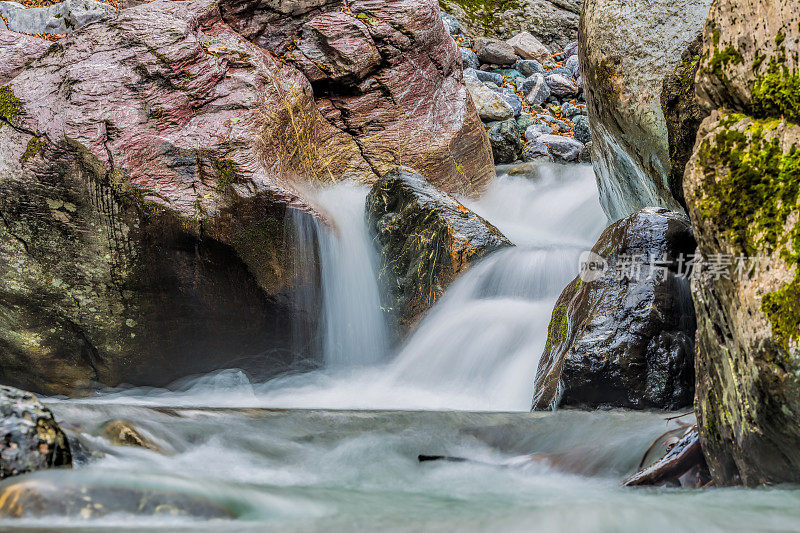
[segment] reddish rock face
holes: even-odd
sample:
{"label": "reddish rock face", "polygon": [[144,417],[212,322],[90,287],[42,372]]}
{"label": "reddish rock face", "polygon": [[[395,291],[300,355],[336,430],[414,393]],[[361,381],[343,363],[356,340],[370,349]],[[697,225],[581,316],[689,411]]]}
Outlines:
{"label": "reddish rock face", "polygon": [[324,3],[320,1],[296,2],[289,6],[276,0],[234,0],[220,3],[222,18],[243,35],[298,68],[311,82],[316,103],[331,125],[351,136],[372,171],[369,181],[398,165],[412,166],[422,172],[430,182],[448,192],[475,194],[495,175],[488,141],[474,106],[468,96],[462,80],[460,52],[441,22],[437,4],[429,0],[367,0]]}
{"label": "reddish rock face", "polygon": [[296,272],[292,268],[295,243],[286,238],[293,210],[318,215],[302,194],[310,184],[349,178],[369,182],[400,162],[423,168],[432,182],[450,191],[476,192],[494,173],[484,131],[462,83],[457,49],[441,24],[435,2],[392,2],[311,3],[197,2],[159,1],[123,10],[116,17],[88,26],[53,44],[29,41],[25,36],[0,32],[0,211],[4,223],[0,225],[0,381],[50,393],[73,393],[95,382],[113,386],[121,382],[161,385],[183,375],[224,367],[249,365],[267,374],[274,365],[263,357],[264,352],[288,359],[291,315]]}

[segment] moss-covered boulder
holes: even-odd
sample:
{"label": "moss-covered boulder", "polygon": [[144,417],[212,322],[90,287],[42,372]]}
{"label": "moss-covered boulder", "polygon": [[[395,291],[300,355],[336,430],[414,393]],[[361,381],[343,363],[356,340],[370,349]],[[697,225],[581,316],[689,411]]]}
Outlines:
{"label": "moss-covered boulder", "polygon": [[54,419],[49,409],[39,402],[33,394],[10,387],[0,385],[0,479],[52,467],[69,467],[72,463],[70,447],[66,436]]}
{"label": "moss-covered boulder", "polygon": [[685,275],[685,262],[696,247],[688,219],[684,215],[651,206],[613,224],[605,230],[587,257],[587,268],[565,288],[557,301],[548,330],[547,342],[535,377],[533,409],[543,409],[561,406],[677,409],[691,405],[693,398],[693,343],[695,321],[689,289],[689,279]]}
{"label": "moss-covered boulder", "polygon": [[0,66],[7,83],[0,85],[0,381],[39,392],[77,395],[96,385],[164,385],[182,376],[236,366],[262,378],[280,370],[291,360],[292,323],[316,315],[298,307],[295,293],[302,281],[313,283],[315,264],[298,276],[291,223],[318,214],[303,194],[309,184],[349,178],[369,183],[401,160],[419,164],[442,189],[473,194],[494,175],[488,139],[462,81],[459,49],[442,26],[437,5],[431,0],[372,3],[301,3],[286,9],[268,2],[198,0],[193,2],[158,1],[122,10],[116,17],[89,25],[31,55],[14,48],[4,32],[0,37],[0,58],[10,57],[14,64]]}
{"label": "moss-covered boulder", "polygon": [[380,256],[380,279],[387,289],[386,310],[393,314],[402,330],[409,330],[436,301],[450,284],[476,261],[493,251],[512,244],[498,229],[463,205],[453,197],[433,187],[423,176],[408,168],[399,167],[384,176],[374,184],[367,198],[366,210],[370,228],[375,236]]}
{"label": "moss-covered boulder", "polygon": [[[697,93],[701,104],[714,111],[703,123],[684,179],[685,196],[701,252],[707,265],[703,275],[693,280],[693,294],[698,320],[697,343],[697,415],[702,444],[711,471],[718,484],[800,482],[800,283],[798,264],[800,249],[800,127],[797,49],[800,30],[796,3],[788,0],[715,1],[704,34],[702,60],[697,79]],[[712,266],[730,262],[725,276]]]}
{"label": "moss-covered boulder", "polygon": [[587,0],[580,23],[579,42],[580,65],[592,134],[592,160],[597,175],[603,209],[613,221],[623,218],[646,206],[660,206],[675,210],[683,210],[682,176],[698,128],[703,115],[694,100],[693,79],[698,66],[698,41],[712,0],[632,2],[625,0]]}
{"label": "moss-covered boulder", "polygon": [[456,16],[465,32],[474,37],[484,36],[508,39],[524,31],[529,32],[546,45],[555,53],[577,38],[578,22],[584,0],[438,0],[442,10]]}

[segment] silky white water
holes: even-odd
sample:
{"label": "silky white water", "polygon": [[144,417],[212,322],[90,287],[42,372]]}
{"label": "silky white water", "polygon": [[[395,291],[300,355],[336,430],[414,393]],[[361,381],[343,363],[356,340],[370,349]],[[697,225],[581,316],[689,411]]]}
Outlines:
{"label": "silky white water", "polygon": [[[181,494],[228,510],[230,517],[205,520],[166,512],[142,517],[135,498],[110,515],[87,518],[56,516],[0,520],[0,532],[135,531],[228,532],[516,531],[657,532],[670,531],[735,532],[796,530],[800,519],[800,491],[793,489],[622,489],[619,482],[635,471],[651,440],[680,423],[665,413],[610,411],[529,412],[533,379],[553,304],[564,285],[576,275],[578,254],[592,245],[605,225],[590,167],[546,167],[537,179],[501,176],[483,198],[468,205],[499,227],[518,246],[491,254],[452,285],[405,344],[390,350],[374,280],[375,258],[363,225],[364,189],[345,185],[319,192],[319,199],[336,230],[303,221],[297,233],[312,245],[305,251],[319,261],[323,293],[308,295],[310,303],[321,300],[322,336],[298,336],[298,348],[323,352],[324,368],[256,383],[240,370],[230,369],[184,380],[170,388],[108,391],[86,400],[47,400],[56,417],[84,447],[104,453],[88,461],[81,456],[73,469],[45,471],[0,482],[0,486],[35,478],[51,484],[67,498],[80,485],[131,488]],[[163,453],[127,446],[110,446],[102,436],[104,424],[113,419],[128,420]],[[418,454],[464,457],[466,462],[417,462]],[[548,459],[507,468],[529,453]],[[291,409],[257,409],[260,405]]]}
{"label": "silky white water", "polygon": [[515,177],[502,173],[480,200],[463,202],[496,226],[517,246],[492,253],[450,286],[403,346],[389,352],[385,320],[380,311],[375,252],[367,231],[364,210],[365,187],[344,183],[318,192],[316,198],[336,230],[318,226],[309,231],[310,218],[300,226],[300,239],[316,235],[322,278],[322,340],[325,366],[321,370],[278,377],[264,383],[251,383],[243,373],[234,370],[201,377],[170,391],[135,390],[103,395],[102,401],[162,403],[168,398],[171,405],[241,406],[352,409],[453,409],[479,411],[525,411],[530,409],[534,376],[541,355],[554,302],[567,283],[577,275],[579,253],[591,248],[607,222],[599,205],[593,171],[589,165],[543,165],[536,177]]}

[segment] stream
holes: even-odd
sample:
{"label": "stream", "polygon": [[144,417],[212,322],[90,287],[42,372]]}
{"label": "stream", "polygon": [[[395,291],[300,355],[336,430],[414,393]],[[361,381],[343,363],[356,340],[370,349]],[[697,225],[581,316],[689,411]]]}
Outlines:
{"label": "stream", "polygon": [[[55,414],[89,448],[100,449],[105,455],[69,470],[37,472],[26,479],[111,487],[133,487],[184,493],[226,509],[232,517],[204,520],[188,517],[111,515],[89,520],[59,517],[0,520],[0,531],[533,531],[786,531],[800,524],[800,491],[791,489],[622,489],[619,483],[637,468],[645,450],[657,435],[693,419],[668,420],[669,414],[615,410],[530,412],[533,381],[553,305],[564,286],[576,275],[578,255],[592,246],[607,223],[600,207],[591,166],[543,166],[537,178],[509,176],[499,168],[499,178],[479,201],[463,202],[497,226],[517,246],[491,254],[454,283],[404,344],[393,347],[379,304],[378,286],[371,285],[377,267],[362,215],[367,188],[344,184],[319,192],[319,200],[338,228],[335,236],[323,228],[300,224],[297,238],[316,238],[323,282],[320,295],[323,323],[319,337],[302,345],[320,347],[322,367],[255,383],[241,370],[230,369],[182,380],[169,389],[119,388],[82,400],[44,399]],[[160,449],[112,446],[99,436],[106,422],[127,419]],[[460,457],[470,460],[418,462],[418,454]],[[519,461],[526,454],[542,454],[547,460]]]}

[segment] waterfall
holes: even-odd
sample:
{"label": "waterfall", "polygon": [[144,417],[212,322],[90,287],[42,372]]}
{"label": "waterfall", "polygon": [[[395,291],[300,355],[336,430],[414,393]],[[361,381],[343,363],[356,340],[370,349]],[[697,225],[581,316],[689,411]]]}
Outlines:
{"label": "waterfall", "polygon": [[[599,204],[594,173],[589,165],[554,165],[540,167],[536,177],[515,177],[501,173],[481,199],[462,202],[498,227],[517,246],[495,252],[474,265],[449,288],[406,341],[390,354],[386,321],[381,311],[376,271],[376,256],[363,214],[367,187],[340,184],[313,192],[318,208],[328,216],[330,227],[305,214],[294,220],[295,238],[304,242],[298,264],[319,264],[320,293],[307,299],[318,304],[320,324],[313,339],[301,339],[307,349],[313,345],[323,354],[324,366],[318,370],[281,376],[262,383],[243,383],[220,394],[209,385],[226,376],[201,378],[195,385],[185,385],[180,397],[170,396],[169,404],[196,404],[200,398],[203,405],[265,406],[287,408],[382,409],[426,409],[500,411],[529,411],[535,374],[544,346],[553,304],[567,283],[577,275],[580,252],[590,249],[608,222]],[[131,393],[122,394],[130,402]]]}
{"label": "waterfall", "polygon": [[315,260],[319,263],[321,293],[315,297],[304,296],[306,306],[317,300],[321,307],[319,315],[321,330],[312,341],[299,326],[300,336],[295,342],[306,349],[321,349],[325,368],[332,369],[373,365],[385,359],[388,352],[388,330],[380,305],[380,296],[377,281],[377,258],[365,222],[365,200],[368,188],[350,183],[342,183],[313,192],[315,200],[324,211],[332,228],[305,214],[295,215],[292,221],[294,236],[300,251],[297,268],[305,268]]}

